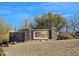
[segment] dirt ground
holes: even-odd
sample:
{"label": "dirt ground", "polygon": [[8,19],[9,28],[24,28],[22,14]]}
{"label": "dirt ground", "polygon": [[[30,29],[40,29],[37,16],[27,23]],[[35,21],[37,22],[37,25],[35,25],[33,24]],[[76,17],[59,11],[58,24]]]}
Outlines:
{"label": "dirt ground", "polygon": [[12,45],[9,47],[5,47],[3,48],[5,53],[6,53],[7,56],[79,56],[79,39],[74,39],[72,40],[63,40],[55,41],[51,40],[47,41],[41,41],[43,42],[39,41],[31,41],[22,43],[18,43],[14,45]]}

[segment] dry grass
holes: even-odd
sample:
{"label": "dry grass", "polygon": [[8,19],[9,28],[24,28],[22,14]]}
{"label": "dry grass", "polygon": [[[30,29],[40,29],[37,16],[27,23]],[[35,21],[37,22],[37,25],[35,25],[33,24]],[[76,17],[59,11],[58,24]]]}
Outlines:
{"label": "dry grass", "polygon": [[48,41],[41,41],[43,42],[37,41],[31,41],[23,43],[19,43],[14,45],[9,46],[11,47],[6,47],[5,46],[4,51],[6,54],[7,55],[12,56],[10,55],[15,56],[29,56],[27,55],[32,56],[79,56],[79,40],[66,40],[54,41],[50,40]]}

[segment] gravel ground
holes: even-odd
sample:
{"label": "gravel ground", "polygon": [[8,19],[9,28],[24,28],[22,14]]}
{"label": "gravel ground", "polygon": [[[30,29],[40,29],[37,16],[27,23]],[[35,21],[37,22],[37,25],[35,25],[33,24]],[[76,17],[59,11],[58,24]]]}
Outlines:
{"label": "gravel ground", "polygon": [[5,53],[6,53],[7,56],[79,56],[79,39],[74,39],[72,40],[66,40],[52,41],[53,40],[44,41],[40,42],[42,41],[31,41],[22,43],[18,43],[10,46],[11,47],[5,47],[3,48]]}

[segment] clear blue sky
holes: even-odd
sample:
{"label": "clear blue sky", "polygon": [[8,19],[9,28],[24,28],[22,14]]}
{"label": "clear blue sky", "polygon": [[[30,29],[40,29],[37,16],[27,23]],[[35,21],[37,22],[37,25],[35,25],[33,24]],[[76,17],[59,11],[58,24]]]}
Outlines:
{"label": "clear blue sky", "polygon": [[5,21],[9,22],[8,23],[18,27],[19,25],[20,27],[20,23],[25,19],[27,19],[31,17],[38,16],[44,13],[47,13],[49,11],[53,13],[57,13],[56,12],[61,14],[62,15],[67,18],[71,18],[72,16],[77,14],[78,16],[79,12],[79,3],[77,2],[68,2],[70,3],[64,2],[0,2],[0,16],[3,17],[4,17]]}

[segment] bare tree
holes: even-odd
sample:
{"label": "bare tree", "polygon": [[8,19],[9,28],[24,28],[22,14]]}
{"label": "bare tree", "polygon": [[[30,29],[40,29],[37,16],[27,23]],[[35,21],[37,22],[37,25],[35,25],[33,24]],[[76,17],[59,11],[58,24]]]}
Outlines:
{"label": "bare tree", "polygon": [[71,24],[73,32],[79,31],[79,16],[77,15],[76,17],[75,15],[72,21],[72,26]]}
{"label": "bare tree", "polygon": [[69,31],[74,32],[79,31],[79,16],[77,15],[75,15],[72,19],[67,22],[66,31],[68,32]]}

